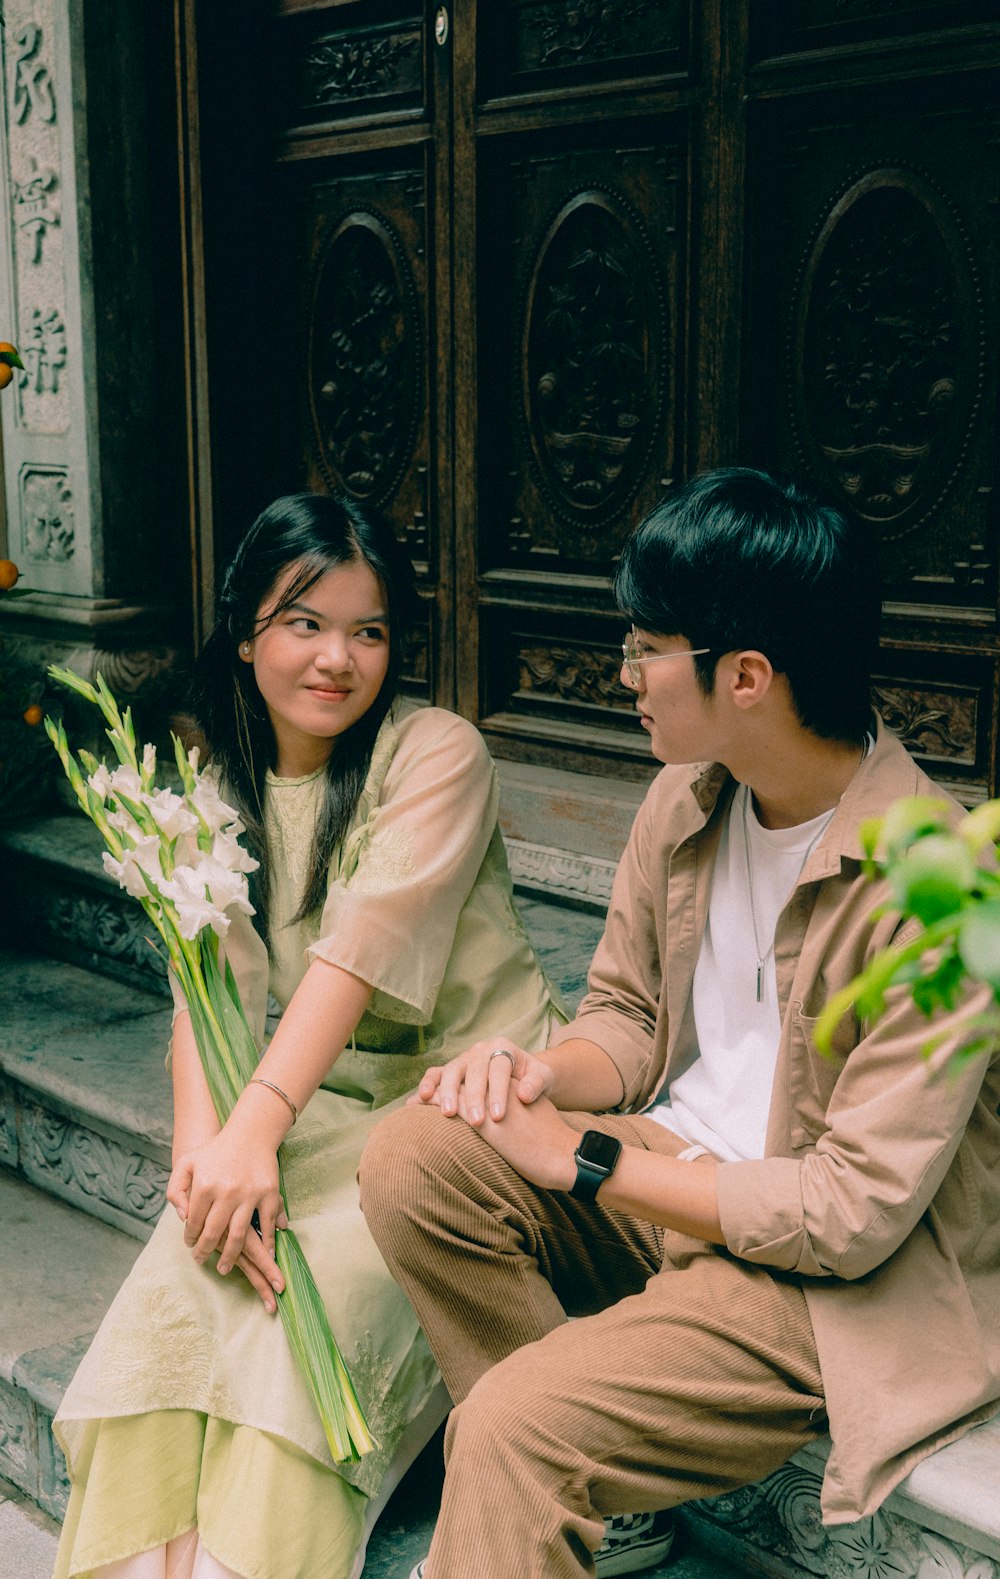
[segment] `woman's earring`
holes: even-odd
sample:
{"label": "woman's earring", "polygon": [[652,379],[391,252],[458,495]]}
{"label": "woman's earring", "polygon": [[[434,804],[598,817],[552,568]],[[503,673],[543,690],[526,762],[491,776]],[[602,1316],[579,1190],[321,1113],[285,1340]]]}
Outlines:
{"label": "woman's earring", "polygon": [[244,640],[239,645],[239,654],[244,659],[249,659],[252,653],[252,643],[248,640]]}

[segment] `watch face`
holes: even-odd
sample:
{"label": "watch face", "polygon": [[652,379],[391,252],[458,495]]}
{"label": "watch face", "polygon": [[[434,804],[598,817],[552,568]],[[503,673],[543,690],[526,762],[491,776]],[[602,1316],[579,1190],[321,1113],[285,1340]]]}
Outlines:
{"label": "watch face", "polygon": [[595,1166],[609,1170],[614,1166],[622,1148],[622,1143],[619,1139],[595,1130],[590,1130],[585,1132],[578,1149],[580,1159]]}

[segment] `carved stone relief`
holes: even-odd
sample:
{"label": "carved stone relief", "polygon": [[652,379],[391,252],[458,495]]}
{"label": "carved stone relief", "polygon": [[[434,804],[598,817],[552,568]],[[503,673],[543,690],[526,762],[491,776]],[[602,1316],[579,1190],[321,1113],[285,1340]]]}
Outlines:
{"label": "carved stone relief", "polygon": [[946,200],[919,171],[894,168],[869,171],[854,180],[834,205],[807,250],[794,294],[788,359],[793,422],[801,460],[858,513],[877,525],[883,539],[892,540],[913,532],[929,518],[961,466],[980,403],[985,349],[982,305],[971,251]]}
{"label": "carved stone relief", "polygon": [[22,535],[25,551],[30,560],[41,563],[49,562],[62,563],[72,559],[75,551],[75,519],[72,493],[66,470],[60,467],[38,467],[27,465],[21,469],[20,492]]}
{"label": "carved stone relief", "polygon": [[70,425],[69,393],[64,374],[68,358],[66,319],[66,288],[61,210],[57,198],[61,187],[59,109],[55,85],[53,0],[8,0],[5,9],[8,49],[7,93],[9,132],[5,149],[12,202],[13,274],[15,336],[26,368],[18,377],[17,398],[20,421],[29,433],[62,434]]}
{"label": "carved stone relief", "polygon": [[793,1461],[760,1482],[709,1501],[691,1504],[698,1518],[767,1553],[768,1569],[808,1574],[827,1579],[930,1579],[1000,1579],[1000,1566],[961,1545],[934,1534],[885,1509],[851,1524],[824,1528],[820,1518],[819,1495],[821,1476]]}
{"label": "carved stone relief", "polygon": [[42,260],[45,235],[48,229],[60,224],[60,215],[52,200],[58,185],[57,173],[49,166],[39,169],[33,156],[29,161],[29,171],[22,180],[14,182],[13,197],[15,209],[15,226],[26,244],[28,260],[35,266]]}
{"label": "carved stone relief", "polygon": [[[597,188],[576,193],[561,205],[541,240],[529,280],[524,316],[522,359],[522,414],[533,467],[545,497],[557,514],[578,530],[591,531],[626,509],[641,480],[652,441],[664,422],[665,298],[658,261],[639,216],[620,195]],[[520,521],[513,525],[511,548],[518,549]]]}
{"label": "carved stone relief", "polygon": [[320,470],[328,486],[380,504],[390,497],[411,460],[421,411],[420,378],[422,352],[416,288],[403,247],[389,222],[379,214],[358,209],[338,220],[321,254],[316,273],[309,336],[309,386],[314,445]]}
{"label": "carved stone relief", "polygon": [[44,122],[53,123],[56,119],[56,104],[50,69],[44,57],[42,28],[33,20],[22,26],[13,37],[13,89],[11,97],[12,118],[16,125],[21,125],[32,115]]}
{"label": "carved stone relief", "polygon": [[15,1109],[12,1093],[5,1087],[0,1087],[0,1162],[9,1167],[13,1168],[17,1166],[18,1158],[18,1148]]}
{"label": "carved stone relief", "polygon": [[0,1473],[24,1488],[29,1489],[34,1479],[33,1473],[35,1455],[35,1424],[30,1404],[24,1396],[0,1380]]}
{"label": "carved stone relief", "polygon": [[168,1171],[157,1163],[54,1114],[37,1104],[22,1103],[22,1166],[25,1173],[36,1182],[50,1187],[55,1180],[69,1193],[102,1202],[143,1223],[153,1224],[163,1209]]}
{"label": "carved stone relief", "polygon": [[557,895],[590,901],[606,906],[609,902],[617,863],[598,857],[583,856],[521,840],[505,840],[512,880],[525,887]]}
{"label": "carved stone relief", "polygon": [[151,945],[152,930],[136,906],[120,906],[87,893],[65,894],[55,890],[40,888],[33,899],[26,894],[31,916],[45,935],[58,940],[61,949],[73,949],[89,963],[95,954],[118,964],[143,986],[166,990],[166,968],[161,957]]}

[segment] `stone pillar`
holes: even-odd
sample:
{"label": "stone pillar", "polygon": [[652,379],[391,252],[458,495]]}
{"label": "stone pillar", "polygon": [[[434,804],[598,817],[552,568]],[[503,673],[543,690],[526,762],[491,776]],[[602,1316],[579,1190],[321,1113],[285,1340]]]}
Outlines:
{"label": "stone pillar", "polygon": [[0,403],[6,500],[6,549],[34,594],[3,607],[0,620],[22,656],[70,664],[91,675],[98,667],[121,694],[136,695],[170,674],[184,623],[187,546],[183,539],[183,461],[179,438],[161,423],[164,375],[157,367],[158,299],[164,276],[154,231],[158,213],[167,237],[176,236],[176,192],[155,189],[154,172],[172,167],[153,151],[166,126],[149,87],[152,11],[167,19],[165,59],[155,69],[170,82],[169,5],[149,7],[130,0],[2,0],[3,122],[0,149],[0,337],[15,342],[26,365]]}

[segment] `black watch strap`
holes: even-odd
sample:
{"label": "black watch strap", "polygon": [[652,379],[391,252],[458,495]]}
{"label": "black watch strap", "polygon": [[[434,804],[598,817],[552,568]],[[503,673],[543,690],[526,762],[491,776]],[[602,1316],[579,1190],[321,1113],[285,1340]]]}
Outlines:
{"label": "black watch strap", "polygon": [[[597,1132],[586,1131],[574,1155],[577,1169],[576,1179],[569,1193],[576,1199],[588,1202],[593,1202],[600,1187],[613,1171],[619,1159],[622,1148],[621,1142]],[[606,1158],[600,1161],[586,1155],[589,1140],[591,1136],[599,1141]]]}

